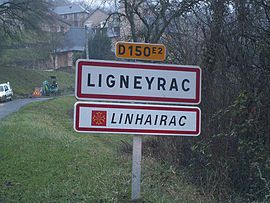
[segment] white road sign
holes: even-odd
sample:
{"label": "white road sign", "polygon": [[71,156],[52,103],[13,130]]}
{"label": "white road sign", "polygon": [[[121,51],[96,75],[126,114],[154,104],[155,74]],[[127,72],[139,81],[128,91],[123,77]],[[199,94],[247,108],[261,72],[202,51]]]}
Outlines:
{"label": "white road sign", "polygon": [[156,105],[121,104],[90,102],[92,103],[80,102],[76,102],[74,110],[74,128],[77,132],[108,133],[127,134],[158,135],[190,136],[196,136],[200,134],[201,118],[201,113],[199,108],[195,107],[187,107],[183,106],[177,107],[172,106]]}
{"label": "white road sign", "polygon": [[193,104],[199,104],[201,97],[201,69],[197,66],[168,65],[166,64],[134,63],[110,61],[90,60],[78,60],[76,66],[76,83],[75,94],[78,100],[91,100],[114,101],[128,101],[150,103],[156,102],[160,103]]}

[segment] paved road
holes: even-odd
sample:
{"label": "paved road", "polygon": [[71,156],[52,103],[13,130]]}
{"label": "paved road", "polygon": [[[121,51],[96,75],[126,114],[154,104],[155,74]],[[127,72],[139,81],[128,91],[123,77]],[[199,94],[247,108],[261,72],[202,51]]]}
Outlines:
{"label": "paved road", "polygon": [[15,100],[10,102],[0,103],[0,119],[1,119],[14,112],[18,111],[19,109],[27,104],[34,102],[47,100],[51,98],[28,98],[26,99],[21,99]]}

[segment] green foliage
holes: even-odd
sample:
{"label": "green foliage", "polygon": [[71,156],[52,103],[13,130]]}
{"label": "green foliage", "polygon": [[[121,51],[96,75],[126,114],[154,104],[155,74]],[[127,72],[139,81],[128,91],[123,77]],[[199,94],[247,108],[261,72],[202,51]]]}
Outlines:
{"label": "green foliage", "polygon": [[[246,92],[240,94],[234,103],[224,111],[219,113],[219,117],[223,117],[232,124],[223,128],[227,127],[228,131],[221,135],[215,135],[215,137],[228,140],[226,143],[230,144],[230,149],[224,152],[229,155],[229,157],[225,156],[224,164],[228,165],[229,174],[229,178],[232,182],[232,186],[238,191],[244,192],[245,196],[252,201],[259,199],[267,201],[270,193],[269,187],[270,179],[269,134],[269,129],[268,124],[264,122],[265,119],[269,119],[269,115],[265,114],[265,111],[269,111],[262,103],[259,95],[253,95]],[[266,178],[266,183],[262,178],[262,177]]]}
{"label": "green foliage", "polygon": [[180,168],[184,166],[188,169],[194,182],[201,186],[201,190],[205,193],[216,198],[220,202],[240,202],[270,202],[270,192],[269,187],[270,181],[269,161],[270,153],[270,69],[269,50],[270,6],[269,1],[235,1],[211,1],[206,0],[197,8],[192,9],[194,13],[176,19],[164,37],[165,41],[168,45],[169,59],[181,64],[196,64],[202,67],[202,101],[200,105],[202,112],[202,132],[200,136],[195,138],[174,138],[168,139],[158,138],[149,142],[150,152],[163,161],[172,163]]}
{"label": "green foliage", "polygon": [[[6,55],[10,54],[5,52],[14,52],[13,57],[0,59],[1,63],[11,63],[19,65],[27,63],[31,64],[34,60],[34,63],[42,57],[37,58],[33,57],[37,52],[42,52],[43,57],[42,60],[48,59],[48,55],[53,50],[51,46],[60,40],[53,40],[53,36],[55,38],[60,34],[56,33],[50,36],[51,35],[42,30],[42,26],[46,25],[50,25],[55,22],[53,16],[51,13],[48,2],[44,0],[11,0],[0,2],[0,46],[0,56]],[[20,60],[11,61],[13,58],[17,56],[17,52],[20,56],[20,52],[27,52],[22,54],[31,53]],[[15,50],[19,48],[19,51]],[[36,49],[33,51],[30,49]]]}
{"label": "green foliage", "polygon": [[45,0],[11,0],[7,1],[0,2],[0,15],[1,19],[0,24],[0,33],[7,35],[12,38],[17,38],[22,30],[26,30],[30,32],[32,31],[41,33],[41,29],[42,23],[47,23],[52,21],[52,18],[50,14],[49,5]]}
{"label": "green foliage", "polygon": [[229,200],[234,201],[241,196],[246,201],[269,201],[270,187],[270,160],[269,151],[270,147],[269,142],[269,124],[270,116],[268,107],[262,104],[262,98],[258,95],[253,95],[243,91],[235,100],[234,103],[227,108],[219,111],[211,118],[209,128],[214,128],[217,133],[207,136],[194,139],[158,139],[152,143],[152,148],[158,150],[151,152],[158,155],[158,151],[163,151],[158,157],[166,162],[170,162],[177,166],[184,166],[189,172],[195,184],[200,185],[203,192],[214,197],[220,201]]}
{"label": "green foliage", "polygon": [[107,36],[105,32],[99,31],[93,37],[89,39],[89,57],[92,59],[114,59],[114,55],[112,51],[111,50],[111,41],[109,37]]}
{"label": "green foliage", "polygon": [[81,53],[82,52],[75,52],[73,55],[73,60],[72,58],[73,64],[74,65],[75,65],[77,60],[80,59],[84,59],[85,57],[85,52]]}

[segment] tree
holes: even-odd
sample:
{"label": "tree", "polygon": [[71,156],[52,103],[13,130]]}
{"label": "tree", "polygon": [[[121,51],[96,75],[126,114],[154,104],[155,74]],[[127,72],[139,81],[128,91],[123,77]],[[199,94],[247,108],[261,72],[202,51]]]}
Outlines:
{"label": "tree", "polygon": [[50,10],[50,4],[45,0],[5,0],[0,2],[0,52],[2,52],[8,48],[17,47],[15,46],[27,48],[34,46],[36,46],[45,51],[47,48],[47,46],[44,47],[44,43],[48,40],[44,40],[47,36],[46,32],[42,31],[43,25],[53,24],[55,21],[55,17]]}
{"label": "tree", "polygon": [[41,30],[42,23],[48,23],[52,18],[49,8],[49,4],[44,0],[7,0],[0,3],[0,33],[7,36],[12,38],[16,38],[23,31],[31,31],[40,32]]}
{"label": "tree", "polygon": [[164,33],[162,39],[167,45],[170,57],[175,63],[200,65],[202,69],[202,101],[200,105],[202,112],[202,131],[201,136],[195,139],[167,138],[156,138],[151,145],[155,147],[154,154],[163,160],[170,160],[173,165],[187,168],[196,184],[200,181],[203,192],[213,196],[220,202],[235,201],[234,197],[240,195],[244,202],[268,202],[270,191],[269,185],[270,177],[269,157],[270,147],[270,94],[270,51],[269,35],[270,31],[270,2],[264,0],[260,1],[248,0],[205,0],[192,8],[191,12],[173,19],[172,23]]}
{"label": "tree", "polygon": [[137,42],[138,40],[148,42],[157,43],[168,27],[174,19],[190,11],[191,8],[200,2],[200,0],[183,0],[185,1],[177,0],[173,1],[163,0],[151,1],[153,0],[120,0],[119,11],[111,14],[113,15],[117,14],[124,22],[126,21],[130,31],[132,40]]}
{"label": "tree", "polygon": [[97,30],[96,34],[92,37],[89,40],[89,57],[92,59],[113,59],[114,57],[114,55],[112,51],[111,50],[111,41],[109,37],[107,35],[105,31],[105,30],[100,29],[102,30]]}
{"label": "tree", "polygon": [[50,54],[52,61],[53,68],[56,69],[56,62],[57,52],[57,48],[58,50],[60,46],[61,48],[61,44],[63,44],[64,34],[63,32],[58,32],[56,33],[47,33],[46,39],[47,39],[48,48],[47,52],[50,53]]}

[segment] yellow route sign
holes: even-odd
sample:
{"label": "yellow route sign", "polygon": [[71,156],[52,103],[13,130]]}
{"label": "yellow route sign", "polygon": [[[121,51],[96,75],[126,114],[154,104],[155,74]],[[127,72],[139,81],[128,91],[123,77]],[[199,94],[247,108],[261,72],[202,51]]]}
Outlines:
{"label": "yellow route sign", "polygon": [[127,42],[117,42],[115,47],[116,47],[115,53],[118,58],[132,59],[149,60],[157,61],[161,61],[165,60],[166,54],[166,49],[164,45],[162,44],[139,43]]}

